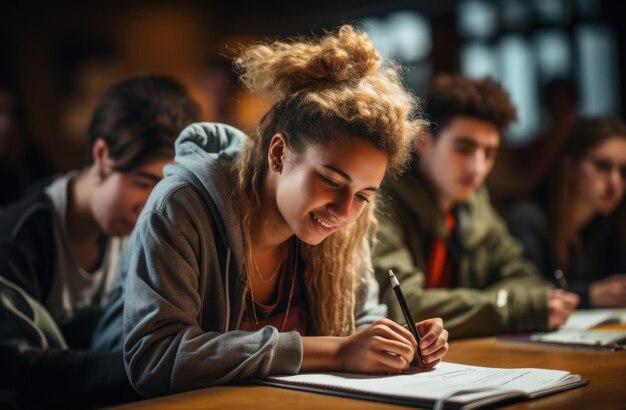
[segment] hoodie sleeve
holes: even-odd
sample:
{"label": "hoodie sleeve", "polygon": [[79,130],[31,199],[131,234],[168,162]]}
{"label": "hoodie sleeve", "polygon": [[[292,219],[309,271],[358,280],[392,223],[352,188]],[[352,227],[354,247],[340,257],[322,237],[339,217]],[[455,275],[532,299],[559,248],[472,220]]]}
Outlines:
{"label": "hoodie sleeve", "polygon": [[[293,374],[299,371],[302,358],[302,342],[298,332],[279,333],[274,327],[265,327],[256,332],[232,331],[224,332],[216,324],[210,332],[202,329],[199,319],[205,309],[227,310],[226,299],[204,300],[200,290],[203,286],[202,279],[204,275],[214,276],[211,283],[219,283],[224,274],[216,269],[217,252],[212,252],[216,245],[210,243],[219,234],[211,232],[210,215],[200,198],[173,191],[165,198],[162,210],[143,213],[132,236],[130,262],[124,308],[124,360],[129,379],[137,391],[148,397],[185,391],[242,380],[261,379],[270,374]],[[242,303],[239,299],[231,303]]]}
{"label": "hoodie sleeve", "polygon": [[503,224],[497,217],[491,221],[489,231],[477,250],[472,250],[472,255],[464,255],[462,263],[466,264],[465,269],[472,269],[481,283],[446,289],[427,289],[425,274],[419,262],[427,257],[423,252],[423,239],[419,233],[410,231],[412,224],[409,219],[403,220],[403,213],[398,211],[382,218],[378,236],[379,242],[376,255],[376,275],[381,287],[381,301],[387,304],[391,319],[404,323],[403,315],[388,278],[387,271],[392,268],[402,285],[402,289],[414,319],[418,321],[433,317],[441,317],[452,338],[474,337],[509,332],[547,329],[547,308],[549,284],[542,280],[533,265],[523,258],[521,247],[511,238]]}

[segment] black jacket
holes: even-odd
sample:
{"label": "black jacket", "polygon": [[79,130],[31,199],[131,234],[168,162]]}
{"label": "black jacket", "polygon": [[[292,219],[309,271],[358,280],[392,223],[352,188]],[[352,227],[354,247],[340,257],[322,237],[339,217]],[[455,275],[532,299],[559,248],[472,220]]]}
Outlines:
{"label": "black jacket", "polygon": [[[84,408],[114,404],[139,398],[138,394],[131,388],[125,373],[121,352],[97,352],[68,348],[63,340],[47,340],[45,335],[50,333],[37,328],[43,323],[48,329],[57,327],[43,306],[52,284],[56,259],[54,239],[55,221],[55,209],[43,190],[39,190],[11,206],[0,211],[0,274],[5,280],[0,287],[0,382],[0,398],[11,397],[14,402],[0,405],[22,408]],[[10,390],[11,394],[2,394]]]}
{"label": "black jacket", "polygon": [[579,308],[589,308],[589,289],[592,283],[607,277],[613,274],[626,272],[626,233],[616,214],[609,217],[596,216],[580,231],[580,250],[576,252],[571,251],[568,262],[568,267],[558,266],[555,260],[553,249],[550,243],[549,232],[550,226],[545,207],[541,202],[531,201],[524,201],[512,207],[506,215],[506,221],[512,234],[520,241],[524,247],[525,257],[532,261],[547,278],[558,284],[554,279],[554,273],[556,269],[561,269],[567,278],[569,291],[577,293],[581,299]]}

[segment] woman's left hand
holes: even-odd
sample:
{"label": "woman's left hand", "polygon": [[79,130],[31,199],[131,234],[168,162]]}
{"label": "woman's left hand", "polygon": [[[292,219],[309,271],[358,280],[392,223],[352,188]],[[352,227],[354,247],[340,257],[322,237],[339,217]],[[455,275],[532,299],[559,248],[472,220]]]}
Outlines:
{"label": "woman's left hand", "polygon": [[443,320],[438,318],[424,320],[415,324],[421,337],[419,344],[419,348],[425,363],[425,365],[420,362],[419,355],[416,354],[414,360],[420,367],[431,368],[435,366],[440,362],[442,357],[446,354],[449,348],[448,339],[448,331],[443,328]]}

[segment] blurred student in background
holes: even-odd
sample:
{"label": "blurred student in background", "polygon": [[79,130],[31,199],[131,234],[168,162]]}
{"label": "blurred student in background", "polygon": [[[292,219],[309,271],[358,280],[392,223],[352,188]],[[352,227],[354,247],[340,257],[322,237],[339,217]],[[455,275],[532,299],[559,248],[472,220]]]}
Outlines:
{"label": "blurred student in background", "polygon": [[484,181],[492,168],[501,140],[502,131],[516,118],[516,110],[503,88],[491,79],[475,80],[458,76],[443,75],[436,78],[426,98],[425,109],[432,122],[431,130],[423,135],[423,144],[417,145],[413,168],[399,178],[390,180],[383,191],[391,196],[382,212],[375,263],[383,301],[389,306],[389,317],[401,321],[403,316],[388,278],[388,269],[394,269],[400,282],[415,319],[433,315],[442,317],[452,338],[467,337],[518,331],[555,329],[562,325],[579,302],[576,295],[552,289],[550,283],[543,281],[534,266],[522,256],[522,248],[509,234],[504,223],[492,209]]}
{"label": "blurred student in background", "polygon": [[89,150],[86,168],[53,178],[39,189],[0,213],[0,350],[3,365],[0,387],[16,392],[16,400],[21,406],[84,407],[103,405],[136,397],[126,377],[120,352],[104,353],[87,351],[94,330],[112,284],[126,236],[130,234],[153,187],[163,176],[163,166],[173,161],[175,138],[186,125],[198,120],[198,108],[178,82],[166,76],[139,75],[118,83],[108,90],[94,112],[89,128]]}
{"label": "blurred student in background", "polygon": [[526,257],[533,261],[546,276],[553,279],[553,274],[561,278],[560,283],[579,295],[582,307],[626,307],[626,213],[623,199],[626,188],[626,126],[621,120],[613,118],[581,119],[574,126],[565,141],[552,171],[548,175],[535,201],[528,201],[515,205],[506,216],[511,232],[523,243]]}

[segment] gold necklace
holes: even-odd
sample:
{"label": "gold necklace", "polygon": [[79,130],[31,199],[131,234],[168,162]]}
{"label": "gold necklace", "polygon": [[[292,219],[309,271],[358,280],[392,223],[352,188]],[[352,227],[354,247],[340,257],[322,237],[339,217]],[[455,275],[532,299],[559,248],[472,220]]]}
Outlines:
{"label": "gold necklace", "polygon": [[[297,272],[299,249],[299,242],[296,238],[296,242],[295,251],[293,257],[294,260],[292,272],[292,281],[289,295],[288,302],[281,327],[278,332],[283,332],[285,327],[292,302],[296,279],[297,277]],[[248,276],[248,284],[252,306],[252,312],[256,330],[259,330],[259,325],[257,316],[256,311],[256,305],[255,301],[252,287],[249,275]]]}
{"label": "gold necklace", "polygon": [[259,269],[253,254],[251,245],[248,241],[248,247],[249,251],[247,253],[248,264],[252,270],[256,277],[258,277],[261,281],[265,283],[269,282],[274,281],[281,269],[280,269],[284,263],[288,253],[289,247],[288,243],[283,245],[279,259],[274,269],[268,278],[264,278],[261,273]]}

